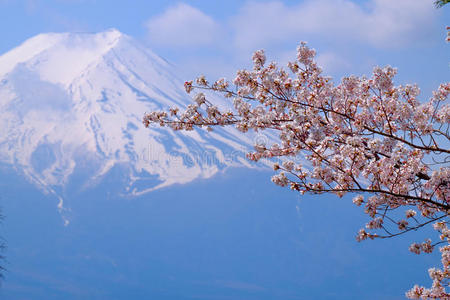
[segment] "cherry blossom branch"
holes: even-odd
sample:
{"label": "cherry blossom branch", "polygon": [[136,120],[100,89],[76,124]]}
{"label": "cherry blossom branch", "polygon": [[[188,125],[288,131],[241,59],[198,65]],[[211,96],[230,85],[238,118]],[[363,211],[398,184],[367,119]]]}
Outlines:
{"label": "cherry blossom branch", "polygon": [[[443,270],[429,269],[434,284],[430,290],[416,286],[406,295],[412,299],[450,297],[444,290],[450,279],[450,231],[447,226],[450,209],[450,146],[450,106],[446,101],[450,93],[450,82],[441,84],[427,103],[418,101],[420,91],[417,85],[394,86],[395,69],[388,66],[384,68],[375,67],[371,78],[350,76],[343,78],[337,86],[329,78],[324,76],[314,60],[315,51],[302,42],[297,50],[297,60],[288,63],[287,71],[274,63],[266,64],[265,52],[257,51],[253,56],[253,70],[239,70],[232,83],[222,78],[210,84],[203,76],[185,83],[187,93],[198,90],[193,103],[180,113],[179,108],[170,108],[170,114],[163,112],[150,112],[144,116],[143,123],[147,127],[154,123],[177,130],[192,130],[196,127],[207,127],[208,131],[218,126],[233,126],[243,133],[268,129],[278,133],[278,138],[270,145],[255,144],[255,151],[246,155],[251,160],[279,157],[283,165],[274,164],[274,170],[279,172],[271,178],[274,183],[302,193],[333,193],[341,197],[347,193],[357,194],[352,201],[360,207],[364,202],[364,212],[372,219],[358,233],[357,240],[394,237],[404,233],[417,230],[434,222],[433,227],[441,233],[439,242],[433,244],[428,240],[420,244],[413,243],[409,249],[415,253],[430,253],[437,244],[446,243],[440,250],[442,254]],[[222,111],[209,101],[203,91],[222,94],[233,107],[233,111]],[[309,161],[309,168],[294,162],[293,158],[301,154]],[[410,208],[406,212],[406,219],[401,219],[395,211]],[[392,231],[388,222],[396,225],[400,231]],[[377,230],[383,231],[388,235],[378,235]],[[410,226],[408,219],[416,223]]]}

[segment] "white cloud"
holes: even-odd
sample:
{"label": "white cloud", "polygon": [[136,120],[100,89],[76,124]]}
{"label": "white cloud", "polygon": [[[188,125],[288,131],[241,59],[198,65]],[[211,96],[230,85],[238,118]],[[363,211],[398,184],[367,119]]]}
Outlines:
{"label": "white cloud", "polygon": [[326,52],[322,53],[319,53],[319,54],[316,59],[319,66],[323,68],[326,74],[332,74],[348,70],[352,68],[352,64],[342,57],[335,53],[331,52]]}
{"label": "white cloud", "polygon": [[434,16],[437,12],[429,1],[421,0],[370,0],[363,5],[349,0],[308,0],[294,6],[288,6],[279,1],[266,3],[250,2],[243,6],[239,14],[233,18],[231,24],[235,31],[234,41],[236,46],[245,49],[253,49],[289,40],[296,37],[307,34],[334,40],[357,41],[380,48],[402,47],[421,40],[427,39],[427,35],[433,28],[433,22]]}
{"label": "white cloud", "polygon": [[163,14],[150,19],[146,24],[150,41],[156,44],[166,46],[186,47],[193,46],[202,46],[214,43],[217,39],[218,33],[220,30],[219,26],[212,18],[201,11],[184,3],[181,3],[166,10]]}
{"label": "white cloud", "polygon": [[318,49],[317,60],[326,73],[337,77],[346,72],[369,72],[373,64],[381,63],[377,59],[369,60],[373,56],[382,57],[389,52],[376,50],[383,49],[397,50],[411,49],[418,45],[426,46],[435,41],[440,32],[435,22],[439,20],[439,10],[435,9],[430,0],[305,0],[292,4],[279,0],[250,0],[242,3],[240,9],[233,15],[224,21],[215,19],[196,8],[182,3],[171,7],[161,14],[152,18],[146,23],[150,44],[168,52],[181,54],[183,58],[176,63],[196,73],[205,73],[217,78],[219,72],[229,77],[233,70],[249,66],[251,54],[255,49],[265,49],[269,60],[277,61],[283,66],[295,58],[295,49],[299,41],[309,41],[309,45]]}

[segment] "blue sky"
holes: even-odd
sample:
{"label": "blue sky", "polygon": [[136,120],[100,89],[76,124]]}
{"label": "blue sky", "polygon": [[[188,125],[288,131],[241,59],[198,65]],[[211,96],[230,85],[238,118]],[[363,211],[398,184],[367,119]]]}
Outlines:
{"label": "blue sky", "polygon": [[285,63],[294,57],[296,45],[301,41],[306,41],[317,50],[319,62],[327,73],[338,79],[345,75],[354,74],[358,75],[369,74],[375,65],[391,65],[399,69],[398,83],[417,82],[421,86],[425,97],[441,82],[450,77],[449,59],[450,45],[445,42],[446,20],[450,20],[450,6],[435,10],[432,0],[357,0],[253,1],[140,1],[68,0],[0,0],[0,30],[1,34],[0,53],[4,53],[38,33],[74,31],[93,32],[102,31],[113,27],[136,38],[179,67],[181,77],[192,77],[202,73],[212,77],[232,77],[236,69],[249,66],[250,56],[254,50],[264,48],[270,59]]}

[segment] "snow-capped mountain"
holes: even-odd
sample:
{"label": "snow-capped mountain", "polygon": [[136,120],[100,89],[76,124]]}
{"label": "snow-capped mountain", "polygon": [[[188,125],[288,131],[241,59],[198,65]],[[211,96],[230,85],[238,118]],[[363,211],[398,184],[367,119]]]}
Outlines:
{"label": "snow-capped mountain", "polygon": [[81,33],[59,33],[41,34],[32,38],[0,57],[0,162],[13,166],[30,180],[48,192],[59,193],[64,192],[64,187],[74,179],[81,180],[83,186],[93,185],[114,168],[119,168],[126,179],[125,193],[136,195],[176,183],[185,183],[198,178],[206,178],[227,167],[249,165],[241,153],[252,146],[252,141],[230,127],[209,133],[202,130],[178,133],[165,128],[144,128],[141,122],[144,112],[176,106],[186,106],[190,101],[183,88],[183,82],[177,78],[175,67],[130,37],[114,29],[104,32],[95,34]]}

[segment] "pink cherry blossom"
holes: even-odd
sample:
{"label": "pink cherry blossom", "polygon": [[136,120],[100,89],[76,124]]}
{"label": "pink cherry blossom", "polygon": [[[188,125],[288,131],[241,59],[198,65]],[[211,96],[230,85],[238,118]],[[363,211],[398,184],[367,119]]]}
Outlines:
{"label": "pink cherry blossom", "polygon": [[[433,226],[440,236],[434,244],[430,239],[422,243],[412,243],[410,251],[417,254],[432,252],[437,244],[446,244],[440,248],[443,268],[429,270],[434,285],[429,289],[415,286],[406,295],[413,299],[442,298],[449,299],[450,295],[446,291],[450,278],[450,231],[447,227],[450,207],[450,132],[450,105],[446,102],[450,93],[450,82],[442,83],[427,101],[421,95],[418,85],[396,85],[394,80],[398,70],[391,67],[375,67],[370,77],[347,76],[336,84],[324,74],[315,61],[315,51],[302,42],[297,49],[297,58],[283,68],[274,63],[267,64],[264,50],[257,51],[253,56],[254,67],[250,70],[239,70],[232,82],[222,78],[210,84],[202,75],[194,81],[186,81],[185,88],[188,93],[200,90],[193,98],[195,102],[184,109],[172,108],[168,112],[152,112],[145,114],[143,122],[146,127],[155,124],[169,127],[175,130],[192,130],[196,127],[205,127],[210,131],[216,126],[234,126],[241,132],[270,130],[278,134],[278,139],[271,144],[257,144],[253,152],[247,154],[248,160],[257,161],[261,159],[281,158],[283,162],[274,164],[275,175],[271,179],[276,185],[289,188],[302,194],[314,194],[331,193],[341,197],[348,193],[354,194],[353,203],[362,207],[369,220],[356,236],[357,241],[378,238],[389,238],[417,230],[425,226]],[[206,98],[204,90],[223,95],[224,99],[229,99],[232,110],[226,111],[220,109]],[[300,155],[309,161],[308,167],[299,166],[294,159]]]}

